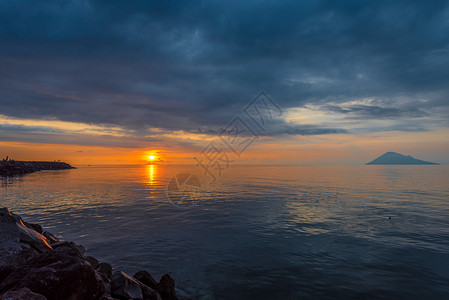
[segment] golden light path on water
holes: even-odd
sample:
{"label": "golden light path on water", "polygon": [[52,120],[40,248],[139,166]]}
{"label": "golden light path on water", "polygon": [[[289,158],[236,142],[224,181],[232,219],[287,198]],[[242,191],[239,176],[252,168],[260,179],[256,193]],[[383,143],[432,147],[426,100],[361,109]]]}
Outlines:
{"label": "golden light path on water", "polygon": [[146,173],[148,180],[149,185],[153,186],[154,185],[155,185],[158,179],[158,170],[159,166],[155,164],[150,164],[146,166]]}

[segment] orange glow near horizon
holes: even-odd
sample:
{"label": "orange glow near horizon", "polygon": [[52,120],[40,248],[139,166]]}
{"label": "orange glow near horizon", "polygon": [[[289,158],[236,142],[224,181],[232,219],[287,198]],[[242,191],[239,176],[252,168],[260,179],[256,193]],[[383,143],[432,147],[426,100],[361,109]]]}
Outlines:
{"label": "orange glow near horizon", "polygon": [[[234,160],[235,164],[355,164],[367,162],[388,151],[393,151],[425,160],[448,164],[447,154],[449,147],[449,130],[440,130],[433,132],[392,132],[374,133],[362,135],[342,134],[311,136],[297,136],[286,138],[265,137],[256,142],[237,158],[230,152],[230,159]],[[84,145],[54,144],[0,141],[0,156],[4,157],[8,156],[16,160],[34,160],[47,161],[62,160],[75,166],[82,165],[147,164],[195,164],[194,158],[208,141],[189,148],[181,146],[174,141],[166,140],[164,146],[158,145],[156,149],[140,146],[134,148],[126,147]]]}
{"label": "orange glow near horizon", "polygon": [[155,156],[155,162],[159,163],[182,164],[190,164],[195,152],[190,152],[185,149],[167,150],[163,149],[157,150],[153,153],[141,148],[109,147],[102,146],[54,144],[16,142],[4,142],[0,141],[0,157],[4,157],[8,156],[13,159],[19,161],[51,161],[58,160],[66,162],[74,166],[89,165],[128,165],[145,164],[150,162],[149,156]]}

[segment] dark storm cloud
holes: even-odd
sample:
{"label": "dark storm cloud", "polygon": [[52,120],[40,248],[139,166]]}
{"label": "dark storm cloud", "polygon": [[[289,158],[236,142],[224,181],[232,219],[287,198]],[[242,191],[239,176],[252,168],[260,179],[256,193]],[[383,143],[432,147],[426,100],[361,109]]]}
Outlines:
{"label": "dark storm cloud", "polygon": [[376,105],[357,105],[345,106],[331,105],[327,105],[322,108],[331,112],[343,114],[348,114],[353,116],[357,118],[370,119],[399,118],[414,118],[425,117],[429,115],[428,113],[423,111],[418,108],[414,107],[406,108],[402,109],[393,107],[383,107]]}
{"label": "dark storm cloud", "polygon": [[30,132],[36,132],[55,133],[61,133],[65,132],[63,130],[59,130],[51,127],[31,126],[18,125],[8,124],[0,124],[0,131],[9,131],[16,132],[14,131],[23,132],[21,131]]}
{"label": "dark storm cloud", "polygon": [[287,124],[283,124],[278,126],[270,126],[266,134],[265,135],[273,136],[286,135],[319,135],[334,134],[338,134],[347,133],[347,130],[340,128],[328,128],[320,126],[312,125],[305,125]]}
{"label": "dark storm cloud", "polygon": [[[311,104],[325,105],[332,102],[326,109],[377,119],[399,116],[405,120],[429,113],[417,108],[424,98],[427,108],[447,108],[449,93],[446,85],[449,74],[449,13],[448,1],[163,1],[0,1],[0,114],[21,118],[54,119],[89,123],[118,125],[134,131],[136,135],[150,127],[197,132],[218,132],[263,88],[285,109]],[[344,129],[296,126],[286,123],[271,130],[274,134],[303,134],[342,133]],[[385,99],[385,106],[355,106],[342,109],[338,103],[367,97]],[[404,97],[408,99],[408,110],[400,110]]]}

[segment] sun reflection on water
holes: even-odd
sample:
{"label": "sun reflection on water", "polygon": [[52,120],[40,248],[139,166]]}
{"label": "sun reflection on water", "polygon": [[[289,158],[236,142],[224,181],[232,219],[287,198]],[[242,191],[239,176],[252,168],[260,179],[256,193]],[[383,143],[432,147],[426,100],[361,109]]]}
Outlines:
{"label": "sun reflection on water", "polygon": [[158,167],[160,166],[153,164],[151,164],[146,166],[146,175],[148,179],[148,183],[152,186],[156,184],[157,184],[159,172]]}

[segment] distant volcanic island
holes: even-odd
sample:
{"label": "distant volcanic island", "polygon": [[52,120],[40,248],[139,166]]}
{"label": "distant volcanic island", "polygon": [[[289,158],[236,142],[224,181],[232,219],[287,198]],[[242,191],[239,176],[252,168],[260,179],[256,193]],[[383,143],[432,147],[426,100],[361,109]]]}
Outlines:
{"label": "distant volcanic island", "polygon": [[366,164],[367,165],[439,165],[439,163],[430,162],[417,159],[416,159],[409,155],[404,155],[394,152],[386,152],[386,153]]}

